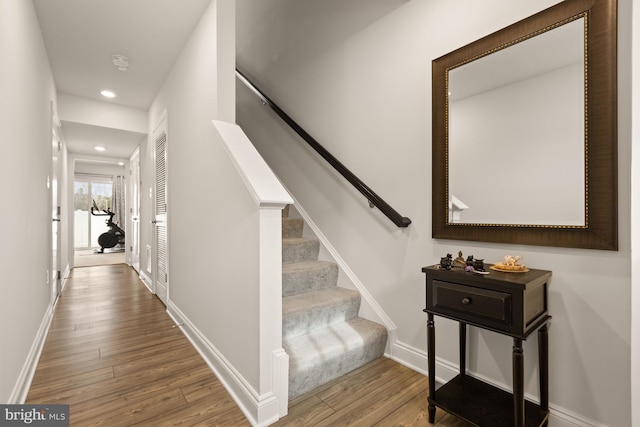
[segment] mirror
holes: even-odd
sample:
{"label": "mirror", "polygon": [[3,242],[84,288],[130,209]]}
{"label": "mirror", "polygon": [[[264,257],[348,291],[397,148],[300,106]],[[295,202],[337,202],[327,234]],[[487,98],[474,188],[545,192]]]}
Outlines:
{"label": "mirror", "polygon": [[[449,164],[448,171],[449,221],[462,223],[585,226],[585,180],[584,143],[585,139],[584,26],[586,19],[582,17],[502,50],[449,70],[448,84]],[[481,175],[483,185],[490,191],[478,192],[471,184]],[[453,197],[466,206],[453,212]]]}
{"label": "mirror", "polygon": [[433,61],[433,238],[617,250],[617,147],[616,80],[616,0],[567,0]]}

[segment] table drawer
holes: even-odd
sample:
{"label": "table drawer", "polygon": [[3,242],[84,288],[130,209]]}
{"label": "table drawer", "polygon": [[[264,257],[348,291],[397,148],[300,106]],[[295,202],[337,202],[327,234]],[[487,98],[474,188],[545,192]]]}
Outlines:
{"label": "table drawer", "polygon": [[433,279],[430,293],[432,300],[432,309],[443,314],[454,315],[471,322],[484,323],[488,320],[498,325],[511,326],[513,322],[512,309],[512,295],[509,293],[490,290],[440,281]]}

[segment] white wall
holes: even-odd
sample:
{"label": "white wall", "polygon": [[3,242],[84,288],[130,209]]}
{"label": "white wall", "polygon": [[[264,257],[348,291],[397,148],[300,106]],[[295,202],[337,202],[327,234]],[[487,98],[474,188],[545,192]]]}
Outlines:
{"label": "white wall", "polygon": [[68,94],[60,93],[58,96],[59,114],[61,120],[103,127],[123,130],[132,132],[145,133],[147,126],[147,113],[145,110],[113,104],[106,102],[97,101]]}
{"label": "white wall", "polygon": [[4,154],[0,163],[0,176],[2,200],[0,238],[0,266],[3,276],[0,286],[2,293],[0,300],[0,336],[2,340],[0,355],[0,401],[18,403],[26,391],[17,389],[24,384],[25,366],[33,357],[32,347],[46,320],[50,303],[50,285],[46,282],[51,253],[47,238],[51,232],[51,208],[47,181],[51,160],[51,137],[50,102],[56,100],[53,79],[32,2],[20,0],[0,1],[0,56],[10,59],[10,66],[4,67],[0,79],[0,117],[3,133],[0,143]]}
{"label": "white wall", "polygon": [[[366,1],[301,2],[293,0],[237,0],[238,67],[254,80],[304,128],[402,214],[414,220],[408,229],[397,229],[379,211],[369,209],[365,200],[306,148],[297,145],[289,130],[284,130],[275,117],[242,87],[238,88],[238,122],[295,197],[398,327],[398,346],[422,354],[426,370],[425,303],[424,280],[420,267],[434,263],[444,254],[458,252],[495,262],[507,254],[522,254],[528,266],[554,271],[548,300],[553,317],[550,330],[550,396],[553,414],[551,425],[627,426],[631,423],[630,378],[631,279],[630,230],[630,107],[625,98],[631,87],[628,58],[630,50],[630,0],[619,0],[619,91],[621,98],[619,113],[620,248],[618,252],[432,240],[431,233],[431,60],[554,4],[556,0],[532,2],[452,0],[446,2]],[[471,330],[468,368],[498,384],[511,384],[511,341],[503,336]],[[446,377],[457,362],[457,325],[438,318],[438,376]],[[537,395],[536,366],[536,336],[525,341],[527,394]]]}
{"label": "white wall", "polygon": [[125,165],[120,166],[114,163],[87,162],[84,158],[78,159],[76,154],[71,156],[75,161],[74,162],[73,172],[77,174],[102,175],[110,176],[115,175],[124,175],[126,171]]}

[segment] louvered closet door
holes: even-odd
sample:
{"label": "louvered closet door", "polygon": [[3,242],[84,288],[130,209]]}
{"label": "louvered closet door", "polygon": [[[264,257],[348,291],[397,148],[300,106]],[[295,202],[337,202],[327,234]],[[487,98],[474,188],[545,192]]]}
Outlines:
{"label": "louvered closet door", "polygon": [[132,267],[138,272],[140,272],[140,190],[141,186],[140,177],[140,156],[138,148],[130,158],[130,180],[131,196],[129,201],[130,205],[131,221],[131,226],[129,231],[127,231],[127,241],[130,242],[130,257]]}
{"label": "louvered closet door", "polygon": [[154,230],[154,265],[153,272],[154,288],[157,295],[163,303],[167,304],[168,294],[168,272],[167,215],[167,146],[166,115],[157,127],[154,133],[155,149],[154,147],[155,170],[155,179],[154,220],[152,221]]}

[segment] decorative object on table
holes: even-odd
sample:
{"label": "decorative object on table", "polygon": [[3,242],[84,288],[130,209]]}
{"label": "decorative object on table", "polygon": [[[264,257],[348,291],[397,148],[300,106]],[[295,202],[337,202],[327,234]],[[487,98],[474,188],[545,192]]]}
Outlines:
{"label": "decorative object on table", "polygon": [[467,257],[466,263],[467,267],[472,267],[472,269],[476,272],[485,272],[484,261],[483,259],[476,259],[471,255]]}
{"label": "decorative object on table", "polygon": [[457,256],[454,260],[451,253],[445,257],[441,257],[440,263],[438,266],[439,269],[449,270],[458,269],[462,269],[467,272],[482,274],[490,274],[485,271],[484,263],[484,259],[475,259],[473,255],[469,255],[465,260],[462,251],[459,251]]}
{"label": "decorative object on table", "polygon": [[458,252],[458,256],[454,261],[455,265],[458,267],[464,268],[467,266],[467,262],[466,261],[463,257],[463,255],[462,251],[460,251]]}
{"label": "decorative object on table", "polygon": [[527,272],[530,270],[525,266],[519,263],[523,257],[519,256],[508,255],[504,257],[504,262],[495,263],[491,268],[491,269],[502,272],[517,273],[522,273]]}
{"label": "decorative object on table", "polygon": [[440,269],[451,270],[453,267],[453,259],[451,254],[447,254],[447,256],[445,257],[441,257],[440,263],[439,266]]}

